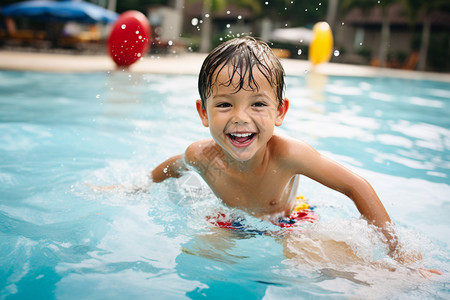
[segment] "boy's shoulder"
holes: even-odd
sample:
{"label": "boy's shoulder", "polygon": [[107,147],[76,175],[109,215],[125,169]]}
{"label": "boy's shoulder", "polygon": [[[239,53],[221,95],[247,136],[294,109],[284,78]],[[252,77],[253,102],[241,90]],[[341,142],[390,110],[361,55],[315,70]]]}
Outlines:
{"label": "boy's shoulder", "polygon": [[270,141],[270,143],[272,147],[272,149],[276,150],[278,154],[289,154],[289,152],[305,145],[307,145],[302,141],[282,134],[278,134],[278,133],[273,135]]}
{"label": "boy's shoulder", "polygon": [[188,146],[186,150],[184,155],[185,159],[185,163],[189,164],[189,165],[201,163],[205,161],[210,161],[222,155],[222,149],[217,145],[213,139],[205,139],[194,142]]}
{"label": "boy's shoulder", "polygon": [[306,152],[310,151],[312,148],[308,144],[301,140],[290,137],[280,134],[274,134],[270,142],[271,151],[275,157],[279,159],[289,161],[300,154]]}

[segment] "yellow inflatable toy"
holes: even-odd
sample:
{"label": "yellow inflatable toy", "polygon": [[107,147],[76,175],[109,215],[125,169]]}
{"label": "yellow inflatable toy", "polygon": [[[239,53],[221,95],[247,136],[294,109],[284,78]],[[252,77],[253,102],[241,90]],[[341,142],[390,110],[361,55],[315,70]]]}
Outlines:
{"label": "yellow inflatable toy", "polygon": [[314,25],[313,30],[314,37],[310,45],[309,50],[309,59],[312,64],[315,65],[325,62],[327,62],[330,60],[333,46],[333,38],[332,34],[331,29],[328,23],[324,22],[319,22]]}

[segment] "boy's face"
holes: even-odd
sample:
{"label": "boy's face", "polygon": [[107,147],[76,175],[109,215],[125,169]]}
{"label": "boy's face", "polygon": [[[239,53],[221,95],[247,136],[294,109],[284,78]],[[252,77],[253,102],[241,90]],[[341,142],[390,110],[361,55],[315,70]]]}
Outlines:
{"label": "boy's face", "polygon": [[237,85],[239,81],[239,74],[235,74],[231,83],[229,85],[231,71],[231,67],[225,66],[220,72],[213,86],[213,92],[206,102],[206,109],[203,108],[199,99],[197,102],[197,109],[204,126],[209,127],[213,139],[234,159],[240,161],[246,161],[251,159],[258,153],[263,153],[268,142],[272,136],[274,131],[274,126],[281,126],[288,107],[288,101],[285,99],[283,105],[279,105],[273,88],[264,76],[255,68],[253,69],[255,81],[258,83],[258,89],[245,86],[236,93]]}

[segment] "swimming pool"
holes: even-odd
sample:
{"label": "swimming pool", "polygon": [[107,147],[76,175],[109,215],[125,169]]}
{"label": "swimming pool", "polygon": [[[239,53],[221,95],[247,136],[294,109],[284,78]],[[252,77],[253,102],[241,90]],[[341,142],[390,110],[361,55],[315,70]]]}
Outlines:
{"label": "swimming pool", "polygon": [[[301,179],[300,193],[308,198],[320,216],[320,222],[288,235],[293,243],[310,243],[312,239],[344,241],[363,259],[361,263],[303,261],[301,250],[283,242],[281,236],[219,232],[204,219],[218,210],[226,210],[194,176],[157,185],[147,185],[146,173],[169,156],[181,153],[190,142],[210,135],[198,119],[193,104],[197,97],[196,76],[139,74],[126,72],[96,73],[44,73],[0,71],[0,297],[28,299],[116,299],[143,298],[147,299],[188,298],[238,299],[368,298],[449,298],[450,236],[448,215],[450,204],[450,83],[384,78],[328,77],[317,74],[287,78],[287,95],[292,105],[280,132],[305,140],[321,152],[330,156],[361,174],[371,182],[399,229],[402,241],[411,249],[421,251],[425,259],[416,265],[441,269],[445,274],[428,280],[421,278],[418,273],[390,261],[375,233],[362,221],[350,200],[307,179]],[[130,187],[118,192],[95,192],[87,184],[107,185],[116,183]],[[273,226],[248,217],[248,225],[259,230],[274,230]],[[375,259],[397,271],[371,265]],[[286,248],[298,257],[285,257]]]}

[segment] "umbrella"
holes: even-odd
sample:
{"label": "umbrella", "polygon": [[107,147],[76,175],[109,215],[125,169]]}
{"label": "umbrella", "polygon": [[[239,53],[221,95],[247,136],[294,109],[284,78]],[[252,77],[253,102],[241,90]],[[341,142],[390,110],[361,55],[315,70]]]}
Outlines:
{"label": "umbrella", "polygon": [[101,22],[106,23],[113,22],[118,18],[118,14],[114,12],[88,2],[78,1],[61,1],[39,0],[34,1],[26,1],[5,6],[0,10],[0,14],[11,17],[20,16],[43,20],[68,21],[76,21],[84,23],[96,23]]}
{"label": "umbrella", "polygon": [[287,28],[277,29],[272,32],[271,39],[272,41],[281,42],[294,43],[294,44],[298,43],[302,41],[303,43],[308,44],[312,41],[313,37],[313,31],[304,27],[295,27],[293,28]]}

